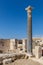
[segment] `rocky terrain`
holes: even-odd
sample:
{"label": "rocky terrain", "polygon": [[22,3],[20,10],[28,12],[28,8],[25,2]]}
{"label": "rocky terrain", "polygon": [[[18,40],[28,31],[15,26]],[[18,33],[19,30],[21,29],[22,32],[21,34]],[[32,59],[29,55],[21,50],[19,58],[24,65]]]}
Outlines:
{"label": "rocky terrain", "polygon": [[33,60],[29,58],[30,57],[24,54],[3,54],[5,55],[0,55],[0,65],[43,65],[38,62],[34,61]]}

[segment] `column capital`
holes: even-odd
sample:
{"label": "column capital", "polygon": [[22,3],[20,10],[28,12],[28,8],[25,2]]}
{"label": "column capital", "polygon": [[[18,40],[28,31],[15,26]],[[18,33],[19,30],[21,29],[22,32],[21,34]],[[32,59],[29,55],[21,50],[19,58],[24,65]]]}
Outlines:
{"label": "column capital", "polygon": [[26,8],[24,9],[28,11],[26,12],[32,12],[33,7],[29,6]]}

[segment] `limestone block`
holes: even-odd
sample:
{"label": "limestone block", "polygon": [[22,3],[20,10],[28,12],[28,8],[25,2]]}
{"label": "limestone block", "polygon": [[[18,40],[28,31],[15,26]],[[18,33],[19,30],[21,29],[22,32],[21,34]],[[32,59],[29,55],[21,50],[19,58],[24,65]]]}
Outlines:
{"label": "limestone block", "polygon": [[42,53],[41,46],[35,46],[35,56],[36,58],[40,58],[42,55]]}
{"label": "limestone block", "polygon": [[32,49],[32,54],[35,55],[35,49]]}

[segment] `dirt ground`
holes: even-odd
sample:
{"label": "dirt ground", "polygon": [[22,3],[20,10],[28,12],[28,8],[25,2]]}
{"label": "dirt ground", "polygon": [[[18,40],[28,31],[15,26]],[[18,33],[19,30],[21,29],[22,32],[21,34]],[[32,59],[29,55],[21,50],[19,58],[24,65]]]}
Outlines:
{"label": "dirt ground", "polygon": [[43,65],[39,63],[29,59],[19,59],[14,62],[7,64],[4,65]]}

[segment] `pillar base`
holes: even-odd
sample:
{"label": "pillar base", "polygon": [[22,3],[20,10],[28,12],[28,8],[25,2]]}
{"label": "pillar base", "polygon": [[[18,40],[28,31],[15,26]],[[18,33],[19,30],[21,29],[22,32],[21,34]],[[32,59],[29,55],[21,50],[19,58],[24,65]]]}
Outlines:
{"label": "pillar base", "polygon": [[25,54],[28,56],[32,56],[32,54],[28,53]]}
{"label": "pillar base", "polygon": [[29,53],[26,53],[26,54],[29,58],[30,59],[33,55]]}

